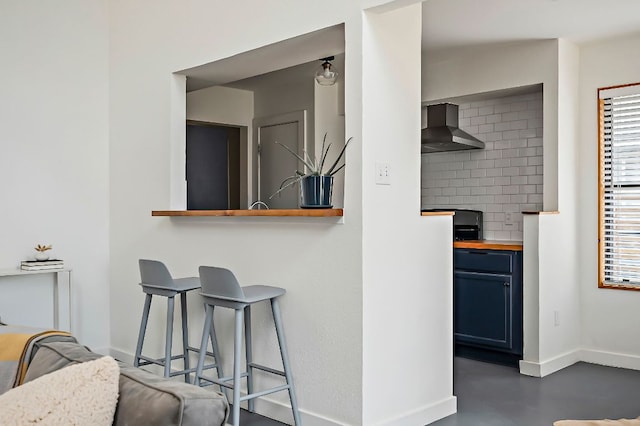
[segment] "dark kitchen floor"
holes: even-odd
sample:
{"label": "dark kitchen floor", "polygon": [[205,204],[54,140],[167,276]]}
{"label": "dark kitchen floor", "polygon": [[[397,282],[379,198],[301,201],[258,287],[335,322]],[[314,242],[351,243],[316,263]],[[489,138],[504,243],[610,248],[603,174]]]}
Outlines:
{"label": "dark kitchen floor", "polygon": [[[458,399],[458,413],[436,422],[431,426],[550,426],[555,420],[570,419],[634,418],[640,416],[640,371],[627,370],[584,363],[579,363],[541,379],[520,375],[516,368],[508,367],[457,357],[454,363],[454,392]],[[276,426],[284,424],[243,410],[241,416],[241,426]]]}
{"label": "dark kitchen floor", "polygon": [[541,379],[520,375],[517,369],[456,357],[454,365],[454,393],[458,399],[458,413],[431,424],[435,426],[547,426],[560,419],[572,419],[633,418],[640,416],[640,371],[627,370],[584,363],[578,363]]}
{"label": "dark kitchen floor", "polygon": [[[245,426],[280,426],[284,425],[284,423],[253,413],[251,413],[241,408],[240,421],[240,425]],[[231,411],[232,413],[232,409],[230,405],[230,413],[229,418],[227,424],[232,424],[233,421]]]}

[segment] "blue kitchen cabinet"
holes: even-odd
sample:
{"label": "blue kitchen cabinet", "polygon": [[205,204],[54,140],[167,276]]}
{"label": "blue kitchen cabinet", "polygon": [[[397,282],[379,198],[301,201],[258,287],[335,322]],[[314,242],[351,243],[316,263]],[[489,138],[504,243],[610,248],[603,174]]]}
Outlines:
{"label": "blue kitchen cabinet", "polygon": [[456,351],[458,355],[513,365],[522,357],[522,253],[518,251],[471,249],[454,249],[454,326]]}

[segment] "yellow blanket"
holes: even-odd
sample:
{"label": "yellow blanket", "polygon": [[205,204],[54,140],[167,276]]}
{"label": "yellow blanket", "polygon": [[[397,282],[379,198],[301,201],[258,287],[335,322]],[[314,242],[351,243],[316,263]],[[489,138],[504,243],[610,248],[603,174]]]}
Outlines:
{"label": "yellow blanket", "polygon": [[57,336],[62,337],[66,340],[74,340],[69,333],[53,330],[44,330],[20,326],[4,325],[0,327],[0,394],[1,394],[12,388],[21,384],[26,373],[33,349],[35,343],[48,338]]}

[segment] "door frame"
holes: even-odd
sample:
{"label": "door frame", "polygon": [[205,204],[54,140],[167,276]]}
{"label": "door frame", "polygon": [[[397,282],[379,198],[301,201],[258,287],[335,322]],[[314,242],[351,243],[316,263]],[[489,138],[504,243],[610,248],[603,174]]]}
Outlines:
{"label": "door frame", "polygon": [[253,201],[259,200],[265,202],[262,198],[260,187],[261,175],[261,165],[260,161],[259,148],[261,141],[261,128],[294,123],[298,124],[298,155],[303,156],[306,150],[308,153],[307,140],[307,110],[299,110],[291,112],[256,118],[253,121],[253,151],[254,155],[253,157],[256,173],[254,179],[255,194],[257,194],[257,199]]}

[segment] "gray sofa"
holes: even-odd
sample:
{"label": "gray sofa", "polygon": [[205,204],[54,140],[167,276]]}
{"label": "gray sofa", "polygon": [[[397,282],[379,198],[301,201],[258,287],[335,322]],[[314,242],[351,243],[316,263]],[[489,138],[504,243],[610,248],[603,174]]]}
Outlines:
{"label": "gray sofa", "polygon": [[[225,396],[209,388],[202,388],[179,381],[169,380],[130,366],[120,363],[119,396],[113,424],[117,426],[168,425],[194,426],[209,425],[225,425],[229,409]],[[102,356],[92,352],[80,344],[71,342],[51,342],[39,344],[37,351],[30,361],[24,382],[33,380],[43,375],[57,370],[69,365],[90,361]]]}

